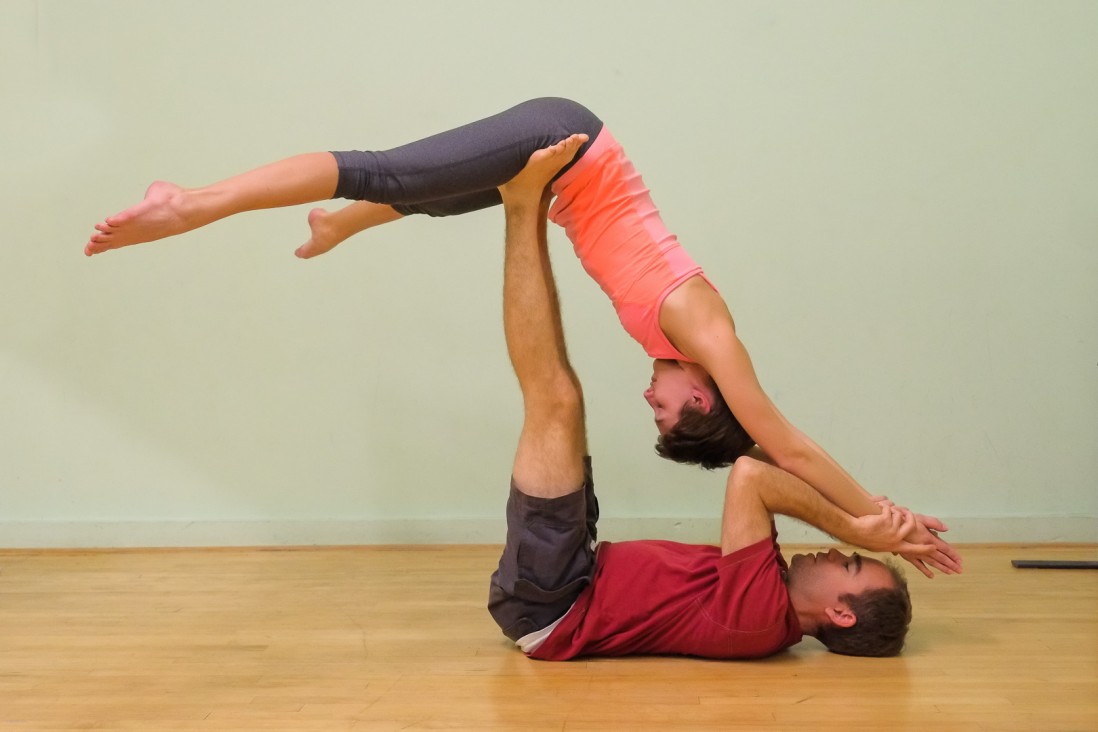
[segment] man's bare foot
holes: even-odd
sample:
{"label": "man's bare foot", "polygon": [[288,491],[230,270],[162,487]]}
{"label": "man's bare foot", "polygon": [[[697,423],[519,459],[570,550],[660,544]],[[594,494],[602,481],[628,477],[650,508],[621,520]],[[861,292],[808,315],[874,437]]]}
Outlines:
{"label": "man's bare foot", "polygon": [[172,183],[157,181],[149,187],[144,198],[140,203],[106,219],[93,227],[98,231],[91,236],[84,249],[87,256],[135,244],[152,241],[188,231],[202,224],[191,219],[184,200],[187,191]]}
{"label": "man's bare foot", "polygon": [[578,150],[589,139],[587,134],[575,134],[549,147],[535,151],[523,169],[514,178],[498,188],[505,198],[524,195],[531,196],[540,196],[554,175],[573,159]]}

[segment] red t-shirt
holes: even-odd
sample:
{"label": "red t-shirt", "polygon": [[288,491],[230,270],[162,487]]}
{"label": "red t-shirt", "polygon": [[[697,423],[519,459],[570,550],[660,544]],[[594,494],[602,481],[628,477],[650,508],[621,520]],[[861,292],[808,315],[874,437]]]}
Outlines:
{"label": "red t-shirt", "polygon": [[767,539],[722,557],[719,547],[690,545],[666,541],[603,542],[599,547],[595,577],[549,636],[529,657],[547,660],[565,660],[580,656],[611,656],[633,654],[678,654],[718,659],[763,657],[799,642],[802,632],[781,575],[786,566],[773,539]]}

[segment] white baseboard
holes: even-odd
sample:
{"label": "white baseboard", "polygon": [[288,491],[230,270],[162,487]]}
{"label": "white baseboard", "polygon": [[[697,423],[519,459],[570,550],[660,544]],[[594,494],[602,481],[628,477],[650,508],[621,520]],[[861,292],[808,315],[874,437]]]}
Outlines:
{"label": "white baseboard", "polygon": [[[431,520],[287,521],[165,521],[105,522],[53,521],[0,522],[0,548],[121,548],[150,547],[275,546],[414,544],[502,544],[504,537],[503,519],[441,519]],[[971,517],[942,519],[952,528],[947,537],[955,543],[1098,543],[1098,516],[1047,516],[1043,517]],[[716,518],[605,518],[599,520],[600,538],[612,540],[655,538],[694,543],[717,543],[721,526]],[[827,536],[803,524],[779,518],[779,536],[783,543],[831,543]]]}

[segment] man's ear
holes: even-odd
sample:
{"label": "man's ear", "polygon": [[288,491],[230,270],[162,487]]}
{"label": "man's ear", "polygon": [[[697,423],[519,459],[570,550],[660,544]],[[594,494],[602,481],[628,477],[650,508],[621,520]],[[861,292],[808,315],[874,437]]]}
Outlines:
{"label": "man's ear", "polygon": [[828,619],[833,625],[844,628],[853,627],[857,621],[857,617],[851,608],[843,603],[839,605],[825,608],[825,613]]}

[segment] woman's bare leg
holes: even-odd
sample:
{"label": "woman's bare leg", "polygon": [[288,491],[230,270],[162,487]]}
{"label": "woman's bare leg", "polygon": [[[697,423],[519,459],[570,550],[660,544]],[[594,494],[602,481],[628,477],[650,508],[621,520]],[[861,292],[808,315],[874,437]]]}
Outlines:
{"label": "woman's bare leg", "polygon": [[184,189],[172,183],[158,181],[152,184],[141,202],[95,225],[96,231],[85,245],[85,254],[89,256],[110,250],[180,234],[244,211],[295,205],[329,199],[333,196],[338,180],[338,169],[334,156],[326,152],[300,155],[282,160],[202,188]]}
{"label": "woman's bare leg", "polygon": [[388,205],[362,201],[358,201],[332,213],[321,208],[313,209],[308,216],[308,221],[311,231],[311,238],[295,251],[296,256],[303,259],[311,258],[327,252],[349,237],[366,229],[401,218],[401,214]]}

